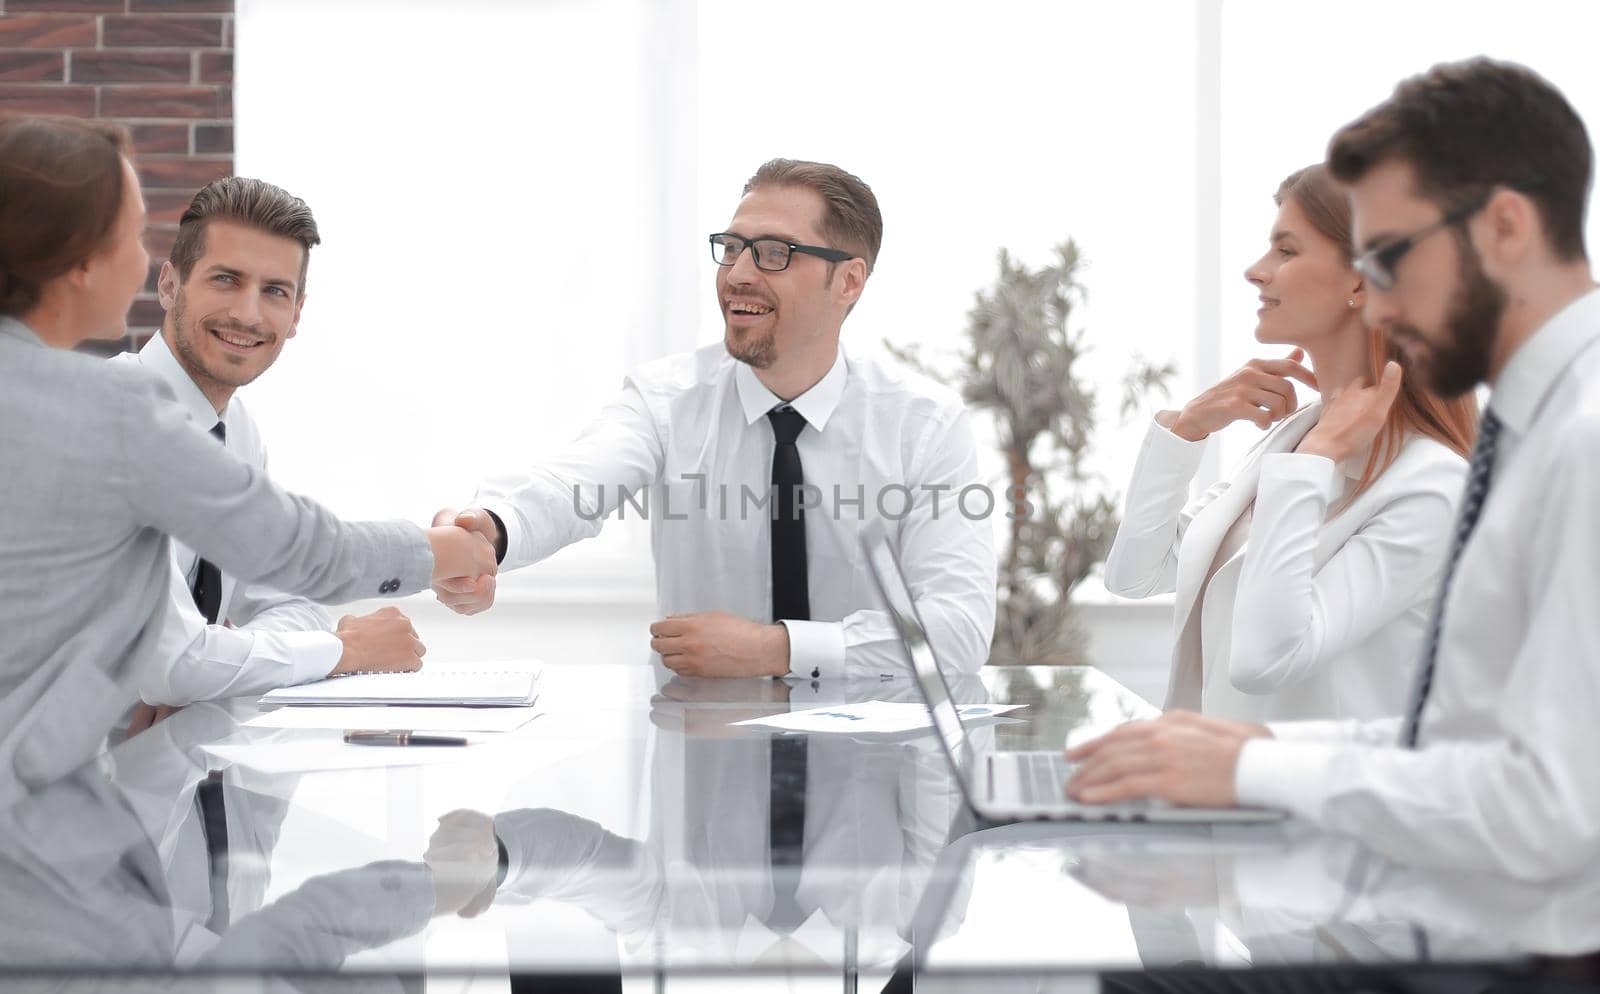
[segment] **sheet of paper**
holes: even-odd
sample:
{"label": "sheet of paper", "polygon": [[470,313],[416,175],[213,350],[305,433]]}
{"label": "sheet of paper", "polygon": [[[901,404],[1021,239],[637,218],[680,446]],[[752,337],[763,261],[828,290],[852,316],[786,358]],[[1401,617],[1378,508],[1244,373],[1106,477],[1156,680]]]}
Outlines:
{"label": "sheet of paper", "polygon": [[536,708],[522,707],[479,708],[383,706],[352,707],[338,706],[284,706],[261,714],[245,722],[247,726],[263,728],[357,729],[453,732],[510,732],[543,713]]}
{"label": "sheet of paper", "polygon": [[311,683],[276,689],[262,696],[262,705],[353,706],[380,705],[433,705],[530,706],[536,701],[540,664],[532,659],[506,662],[432,664],[419,671],[407,673],[375,673],[338,676]]}
{"label": "sheet of paper", "polygon": [[[886,734],[909,732],[932,727],[932,721],[926,707],[918,703],[869,701],[782,713],[733,723],[737,725],[755,725],[809,733]],[[969,721],[1000,715],[1024,706],[1019,704],[968,704],[959,706],[963,719]]]}

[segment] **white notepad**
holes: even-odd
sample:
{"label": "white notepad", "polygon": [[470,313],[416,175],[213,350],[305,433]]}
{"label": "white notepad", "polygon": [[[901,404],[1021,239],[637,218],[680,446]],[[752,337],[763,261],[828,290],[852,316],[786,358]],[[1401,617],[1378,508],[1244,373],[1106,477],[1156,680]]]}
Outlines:
{"label": "white notepad", "polygon": [[516,707],[532,705],[537,699],[538,667],[522,664],[439,665],[410,673],[361,674],[333,677],[314,683],[274,690],[262,696],[259,703],[263,706],[292,705],[378,705]]}

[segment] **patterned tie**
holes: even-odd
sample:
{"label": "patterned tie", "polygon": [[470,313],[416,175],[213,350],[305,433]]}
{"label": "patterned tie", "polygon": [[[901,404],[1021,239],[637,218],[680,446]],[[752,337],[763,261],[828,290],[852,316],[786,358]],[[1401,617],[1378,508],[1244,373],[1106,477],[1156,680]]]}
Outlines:
{"label": "patterned tie", "polygon": [[[192,593],[197,607],[206,620],[208,624],[216,625],[221,609],[221,589],[222,585],[220,569],[214,564],[203,558],[199,558],[197,573],[192,589]],[[225,445],[226,428],[223,422],[218,421],[210,432],[220,443]]]}
{"label": "patterned tie", "polygon": [[1502,424],[1492,410],[1486,410],[1481,421],[1478,438],[1471,460],[1467,484],[1451,547],[1433,607],[1421,666],[1401,738],[1402,744],[1411,749],[1417,745],[1421,719],[1432,685],[1441,632],[1444,605],[1461,553],[1479,518],[1490,486],[1496,455],[1498,437]]}
{"label": "patterned tie", "polygon": [[[806,423],[802,415],[786,405],[768,412],[775,439],[771,481],[775,492],[770,542],[773,620],[810,620],[804,513],[797,499],[804,475],[796,442]],[[774,899],[767,925],[785,936],[799,926],[805,917],[795,896],[803,851],[808,740],[804,737],[774,737],[770,743],[769,843]]]}

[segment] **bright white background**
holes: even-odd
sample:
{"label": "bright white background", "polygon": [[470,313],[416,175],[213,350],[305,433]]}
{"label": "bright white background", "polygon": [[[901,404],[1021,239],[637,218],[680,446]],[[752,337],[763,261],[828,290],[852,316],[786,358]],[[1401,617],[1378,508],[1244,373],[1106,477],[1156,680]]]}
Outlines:
{"label": "bright white background", "polygon": [[[1600,115],[1600,76],[1591,69],[1600,7],[1557,0],[1401,4],[1346,0],[1334,8],[1245,0],[1101,2],[869,3],[835,0],[779,5],[720,0],[463,0],[400,4],[361,0],[240,0],[236,92],[238,168],[302,194],[316,210],[326,243],[314,253],[302,330],[273,371],[245,394],[267,433],[276,477],[350,515],[424,518],[440,505],[467,500],[480,477],[528,465],[573,436],[635,363],[720,338],[705,234],[725,227],[746,176],[773,155],[834,160],[869,181],[887,218],[879,269],[844,333],[849,347],[871,350],[884,338],[954,351],[975,291],[990,282],[1001,245],[1037,266],[1069,235],[1088,256],[1089,305],[1079,319],[1097,349],[1087,368],[1100,384],[1106,425],[1096,466],[1117,489],[1124,484],[1143,424],[1117,427],[1118,378],[1132,353],[1180,363],[1176,401],[1253,354],[1254,294],[1239,274],[1262,250],[1281,176],[1320,157],[1330,132],[1386,95],[1398,79],[1438,61],[1482,52],[1528,62],[1564,89],[1582,114]],[[522,578],[533,598],[591,597],[598,584],[622,597],[649,598],[648,550],[640,530],[609,525],[601,539],[567,551]],[[1224,434],[1221,467],[1243,451],[1253,428]]]}

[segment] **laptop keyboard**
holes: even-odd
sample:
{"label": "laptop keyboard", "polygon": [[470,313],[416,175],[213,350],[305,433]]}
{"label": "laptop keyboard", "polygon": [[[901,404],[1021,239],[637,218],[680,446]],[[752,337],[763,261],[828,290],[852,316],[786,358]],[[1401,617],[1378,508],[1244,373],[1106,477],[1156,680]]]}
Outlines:
{"label": "laptop keyboard", "polygon": [[1069,763],[1061,753],[1024,753],[1016,755],[1023,800],[1029,805],[1061,803],[1065,798],[1064,787],[1076,765]]}

